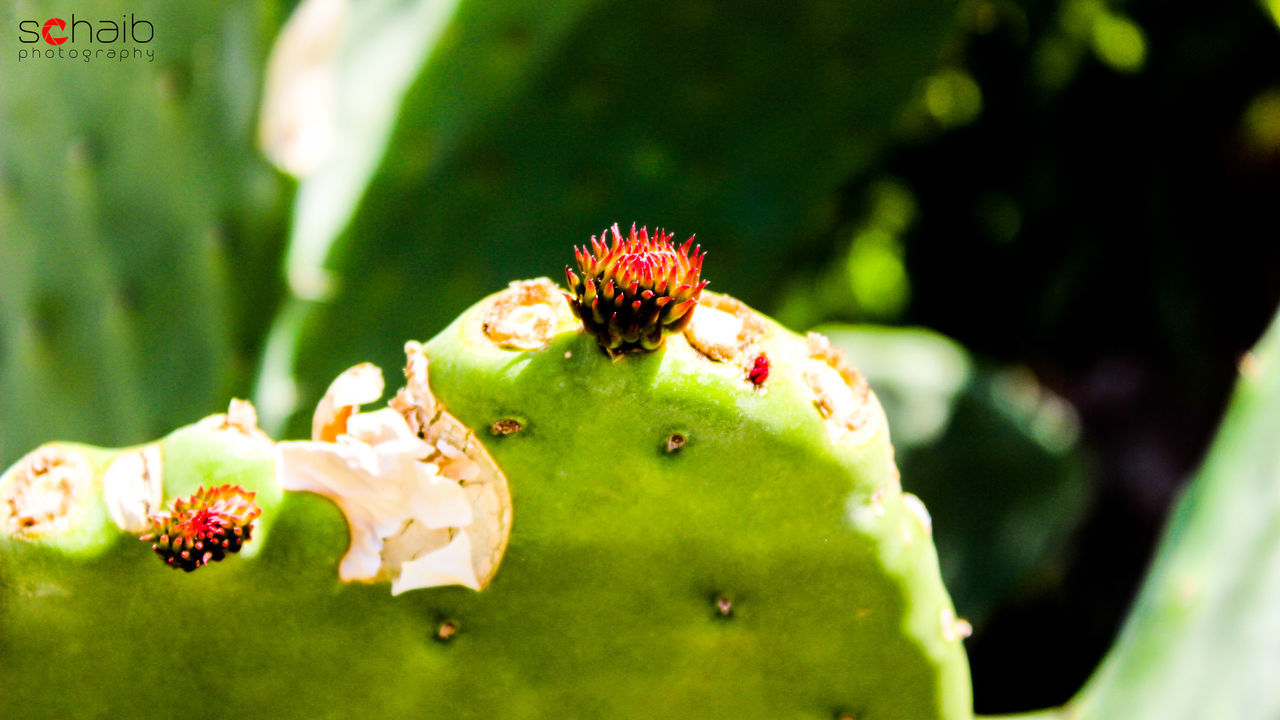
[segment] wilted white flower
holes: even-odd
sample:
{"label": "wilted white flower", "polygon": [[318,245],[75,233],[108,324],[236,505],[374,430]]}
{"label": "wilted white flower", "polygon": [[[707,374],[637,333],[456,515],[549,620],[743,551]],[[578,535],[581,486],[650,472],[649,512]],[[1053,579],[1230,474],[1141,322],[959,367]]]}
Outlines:
{"label": "wilted white flower", "polygon": [[510,501],[505,479],[474,436],[448,413],[438,412],[426,380],[426,357],[417,343],[409,344],[408,383],[389,408],[360,413],[360,406],[378,400],[384,387],[380,370],[367,363],[349,369],[333,381],[313,416],[313,440],[278,443],[277,478],[283,489],[312,491],[332,499],[345,515],[351,531],[351,545],[339,568],[341,580],[391,580],[393,595],[417,588],[457,584],[478,590],[485,586],[496,569],[510,529]]}

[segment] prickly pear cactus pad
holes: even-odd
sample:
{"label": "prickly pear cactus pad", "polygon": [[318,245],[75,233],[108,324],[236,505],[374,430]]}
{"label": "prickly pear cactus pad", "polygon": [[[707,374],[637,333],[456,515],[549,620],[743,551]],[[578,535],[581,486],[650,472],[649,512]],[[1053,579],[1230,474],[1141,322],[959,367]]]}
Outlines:
{"label": "prickly pear cactus pad", "polygon": [[[661,333],[627,331],[659,294],[702,284],[697,278],[661,289],[622,287],[642,304],[593,315],[599,333],[585,332],[579,299],[547,280],[524,281],[479,302],[428,343],[407,343],[406,382],[383,409],[367,408],[383,395],[381,372],[363,364],[338,377],[316,411],[311,440],[273,443],[257,432],[246,404],[141,449],[119,451],[55,445],[36,450],[0,479],[0,696],[5,716],[69,718],[157,716],[499,718],[659,718],[920,720],[971,717],[964,621],[957,618],[940,580],[927,511],[915,497],[902,493],[882,409],[857,371],[821,335],[797,336],[729,297],[699,290],[695,301]],[[198,538],[242,540],[239,549],[181,558],[174,573],[155,538],[179,516]]]}

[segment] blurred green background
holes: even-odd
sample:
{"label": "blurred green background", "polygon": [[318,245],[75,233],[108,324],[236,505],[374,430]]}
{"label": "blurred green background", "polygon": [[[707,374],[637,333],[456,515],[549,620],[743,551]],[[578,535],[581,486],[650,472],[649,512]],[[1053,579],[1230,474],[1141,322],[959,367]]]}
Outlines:
{"label": "blurred green background", "polygon": [[101,0],[81,18],[136,16],[155,24],[154,62],[21,58],[18,23],[69,14],[52,1],[5,4],[0,118],[0,466],[52,437],[116,446],[148,440],[224,407],[228,396],[252,397],[276,435],[303,436],[310,409],[333,375],[363,359],[396,369],[404,339],[429,337],[469,304],[513,279],[561,273],[571,248],[614,222],[659,225],[704,243],[711,289],[741,297],[798,330],[822,327],[869,377],[890,415],[905,484],[931,508],[947,585],[977,632],[969,642],[978,712],[995,713],[1059,704],[1073,694],[1107,648],[1141,575],[1171,499],[1199,460],[1218,420],[1240,356],[1256,339],[1280,300],[1280,41],[1275,4],[952,0],[778,2],[570,0],[562,3],[396,0],[276,2]]}

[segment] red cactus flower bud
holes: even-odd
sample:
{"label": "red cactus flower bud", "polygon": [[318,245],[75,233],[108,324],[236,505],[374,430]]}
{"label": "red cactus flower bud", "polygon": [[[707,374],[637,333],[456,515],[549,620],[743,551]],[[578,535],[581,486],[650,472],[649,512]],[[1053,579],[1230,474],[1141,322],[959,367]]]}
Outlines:
{"label": "red cactus flower bud", "polygon": [[603,348],[612,354],[636,350],[651,351],[660,347],[667,335],[683,331],[690,321],[707,281],[699,279],[705,252],[694,246],[692,237],[677,249],[670,241],[673,235],[658,228],[651,237],[644,227],[637,231],[633,223],[629,236],[624,239],[616,224],[611,228],[612,243],[592,235],[590,247],[574,248],[581,278],[566,266],[568,285],[573,294],[565,296],[574,312]]}
{"label": "red cactus flower bud", "polygon": [[172,567],[190,572],[210,562],[222,561],[228,553],[236,553],[251,536],[254,521],[261,513],[261,509],[252,502],[256,494],[238,486],[224,485],[207,490],[201,486],[190,498],[176,499],[171,510],[166,510],[151,516],[152,530],[140,539],[152,543],[152,549]]}

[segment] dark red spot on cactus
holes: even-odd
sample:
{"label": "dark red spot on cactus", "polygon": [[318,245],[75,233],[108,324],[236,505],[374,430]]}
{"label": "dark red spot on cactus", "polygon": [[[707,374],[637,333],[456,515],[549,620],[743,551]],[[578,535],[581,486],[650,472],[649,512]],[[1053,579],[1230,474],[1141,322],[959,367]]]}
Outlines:
{"label": "dark red spot on cactus", "polygon": [[625,239],[616,224],[611,229],[611,243],[593,236],[589,247],[574,248],[581,277],[566,265],[567,282],[572,294],[564,295],[586,331],[593,335],[604,349],[612,354],[636,350],[651,351],[661,346],[666,336],[683,331],[688,324],[707,281],[699,279],[705,252],[694,246],[692,237],[677,249],[671,242],[672,234],[659,229],[650,237],[645,227],[637,231],[634,225]]}
{"label": "dark red spot on cactus", "polygon": [[770,364],[766,355],[762,353],[755,359],[752,367],[748,373],[748,378],[754,385],[759,386],[763,384],[768,378],[770,369]]}
{"label": "dark red spot on cactus", "polygon": [[206,564],[223,560],[230,553],[237,553],[251,537],[254,521],[262,511],[253,501],[256,494],[238,486],[223,485],[206,490],[201,486],[193,496],[176,500],[170,509],[151,516],[152,530],[140,538],[144,541],[153,542],[152,549],[172,567],[190,572]]}

